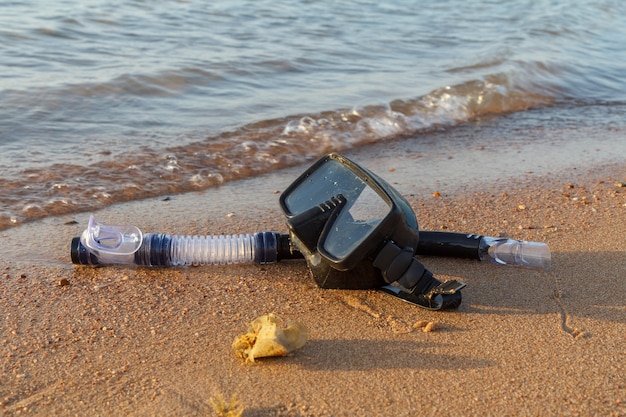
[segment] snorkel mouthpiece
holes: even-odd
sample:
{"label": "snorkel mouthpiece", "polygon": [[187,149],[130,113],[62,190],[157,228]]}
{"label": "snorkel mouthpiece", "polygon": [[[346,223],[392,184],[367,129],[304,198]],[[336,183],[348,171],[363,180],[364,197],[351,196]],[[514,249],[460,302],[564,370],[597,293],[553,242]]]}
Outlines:
{"label": "snorkel mouthpiece", "polygon": [[137,227],[130,225],[115,225],[99,222],[91,215],[87,227],[83,232],[80,237],[72,239],[71,251],[72,263],[90,265],[119,263],[120,264],[130,264],[134,263],[135,253],[139,250],[143,243],[143,234]]}

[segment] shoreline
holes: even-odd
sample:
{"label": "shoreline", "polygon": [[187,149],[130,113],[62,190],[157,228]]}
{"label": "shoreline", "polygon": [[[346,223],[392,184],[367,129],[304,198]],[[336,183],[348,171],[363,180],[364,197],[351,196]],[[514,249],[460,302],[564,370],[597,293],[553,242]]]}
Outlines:
{"label": "shoreline", "polygon": [[[582,114],[583,109],[564,106],[531,109],[526,111],[478,118],[464,124],[427,130],[410,136],[400,136],[347,150],[339,151],[393,183],[402,194],[431,193],[435,190],[458,193],[465,189],[487,188],[491,183],[580,169],[610,162],[620,164],[626,155],[626,143],[623,139],[623,128],[616,124],[616,111],[592,115]],[[191,196],[201,195],[201,203],[207,203],[206,216],[211,217],[220,212],[220,205],[226,204],[240,210],[251,204],[258,206],[259,200],[273,208],[279,198],[269,199],[266,190],[280,191],[295,178],[317,158],[312,156],[308,163],[297,166],[279,168],[260,174],[232,180],[210,188],[182,193],[174,191],[161,196],[184,200],[192,207],[197,201],[190,202],[185,193]],[[90,211],[106,212],[108,207],[158,199],[160,196],[146,196],[128,202],[129,196],[114,195],[107,198],[108,205]],[[3,223],[0,232],[53,216],[70,218],[79,211],[62,214],[50,214],[42,210],[34,210],[35,217],[22,223],[10,225]],[[236,202],[227,193],[237,193]],[[228,177],[228,171],[217,174]],[[181,176],[181,181],[189,180]]]}
{"label": "shoreline", "polygon": [[[546,149],[558,149],[560,142],[553,137],[539,148],[516,146],[492,151],[488,145],[498,139],[498,128],[469,126],[442,138],[472,132],[481,139],[459,153],[452,141],[442,149],[434,133],[432,147],[414,139],[373,146],[343,153],[387,180],[410,201],[423,230],[449,230],[548,242],[552,252],[552,271],[545,272],[483,264],[475,261],[420,257],[428,268],[443,279],[457,278],[467,283],[461,308],[451,312],[429,312],[374,291],[323,290],[316,287],[303,262],[295,261],[271,265],[238,265],[172,269],[74,267],[69,262],[69,241],[85,227],[89,212],[49,218],[0,232],[3,241],[0,304],[2,316],[0,347],[0,409],[6,415],[212,415],[211,397],[237,395],[246,416],[451,415],[626,415],[626,368],[621,358],[626,350],[626,310],[624,306],[626,166],[593,149],[580,148],[581,155],[594,154],[599,160],[584,167],[564,160],[548,166]],[[137,224],[142,230],[178,234],[224,234],[285,230],[277,196],[304,168],[298,167],[192,194],[118,204],[95,213],[105,222]],[[309,327],[310,342],[289,356],[245,365],[231,350],[231,343],[255,317],[272,312]],[[473,177],[462,171],[475,165],[489,171],[486,161],[503,166],[525,160],[501,175]],[[413,327],[421,319],[436,322],[439,328],[429,334]],[[436,176],[437,171],[459,166],[458,179]],[[530,160],[533,150],[541,149],[541,158]],[[427,178],[417,185],[410,179]]]}

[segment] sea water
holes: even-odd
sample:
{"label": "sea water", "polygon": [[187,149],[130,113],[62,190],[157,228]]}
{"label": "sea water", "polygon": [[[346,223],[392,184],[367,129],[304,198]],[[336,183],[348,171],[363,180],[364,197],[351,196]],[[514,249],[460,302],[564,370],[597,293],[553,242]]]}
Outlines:
{"label": "sea water", "polygon": [[[326,152],[353,149],[373,143],[429,136],[429,132],[455,128],[484,117],[505,117],[522,112],[544,112],[537,120],[549,120],[551,111],[564,109],[578,122],[591,115],[589,123],[620,131],[624,126],[626,106],[626,3],[621,0],[408,1],[216,0],[95,0],[71,1],[13,0],[0,5],[0,229],[45,216],[90,210],[123,201],[203,189],[310,161]],[[521,133],[504,130],[501,141]]]}

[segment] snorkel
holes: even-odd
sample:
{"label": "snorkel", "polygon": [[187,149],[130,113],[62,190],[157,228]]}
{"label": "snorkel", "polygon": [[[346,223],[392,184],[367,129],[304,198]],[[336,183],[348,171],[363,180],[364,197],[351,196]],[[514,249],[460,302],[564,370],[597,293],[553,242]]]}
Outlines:
{"label": "snorkel", "polygon": [[73,264],[84,265],[130,264],[145,266],[174,266],[247,263],[267,264],[287,259],[304,258],[317,285],[322,288],[351,289],[377,289],[423,308],[437,310],[456,308],[461,304],[461,290],[466,284],[455,280],[441,282],[417,260],[418,255],[445,256],[475,259],[505,265],[545,269],[550,268],[550,249],[544,243],[449,232],[419,231],[416,217],[408,202],[391,186],[373,173],[338,154],[329,154],[319,160],[290,185],[280,196],[280,206],[285,215],[289,234],[266,232],[243,235],[209,236],[181,236],[164,234],[142,233],[136,226],[104,224],[91,217],[87,229],[71,242],[71,256]]}

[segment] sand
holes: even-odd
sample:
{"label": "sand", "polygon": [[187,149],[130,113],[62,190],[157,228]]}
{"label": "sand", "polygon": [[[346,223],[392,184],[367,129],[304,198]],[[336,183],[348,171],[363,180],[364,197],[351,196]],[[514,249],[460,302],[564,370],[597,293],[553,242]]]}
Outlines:
{"label": "sand", "polygon": [[[412,202],[422,229],[459,231],[548,242],[552,251],[552,270],[547,272],[500,266],[473,261],[425,257],[421,260],[442,279],[457,278],[467,283],[462,306],[455,312],[426,311],[374,291],[323,290],[316,287],[303,262],[294,261],[271,265],[239,265],[170,269],[151,269],[127,267],[80,268],[69,264],[69,241],[86,226],[88,213],[50,218],[1,232],[0,307],[0,412],[6,415],[175,416],[214,415],[211,398],[237,396],[244,416],[383,416],[626,415],[626,225],[626,164],[607,160],[576,167],[518,167],[522,173],[467,184],[467,177],[414,183],[407,178],[425,177],[423,167],[432,149],[407,140],[399,144],[367,148],[347,153],[391,181]],[[199,193],[115,205],[96,213],[103,221],[136,224],[146,231],[180,234],[253,232],[263,230],[285,231],[277,194],[303,169],[298,167]],[[254,317],[271,312],[304,323],[310,331],[309,343],[287,357],[258,360],[247,365],[231,351],[231,343]],[[506,164],[524,157],[525,148],[502,151],[496,157],[479,145],[449,159],[463,167],[477,155]],[[413,326],[421,320],[437,324],[432,332]],[[446,150],[433,159],[446,160]]]}

